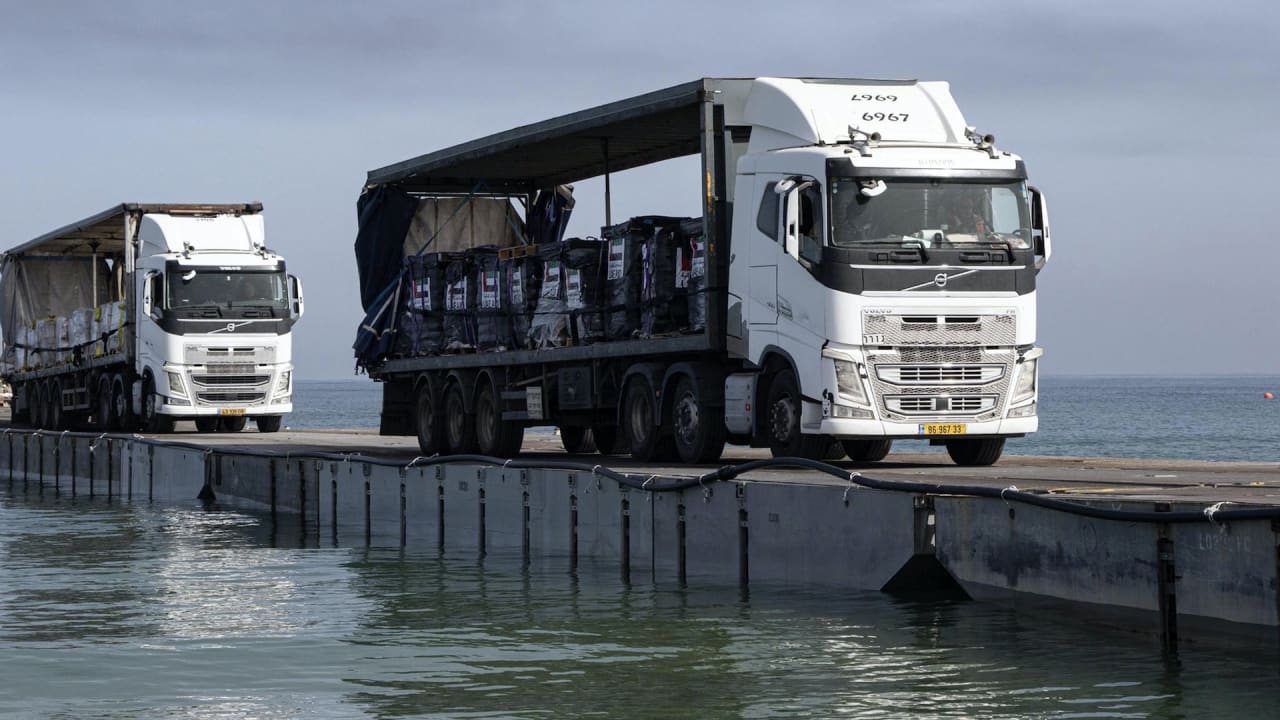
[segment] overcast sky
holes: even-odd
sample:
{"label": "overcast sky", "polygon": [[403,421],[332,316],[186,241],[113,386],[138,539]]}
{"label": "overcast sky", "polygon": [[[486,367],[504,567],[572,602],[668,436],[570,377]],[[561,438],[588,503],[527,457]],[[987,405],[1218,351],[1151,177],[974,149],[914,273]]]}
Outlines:
{"label": "overcast sky", "polygon": [[[0,229],[4,248],[123,202],[264,202],[269,246],[283,253],[307,290],[307,315],[296,328],[295,362],[300,380],[351,377],[351,341],[361,313],[354,265],[355,201],[368,170],[493,132],[707,76],[842,76],[947,80],[969,123],[996,136],[998,146],[1024,156],[1033,181],[1049,196],[1055,255],[1040,277],[1039,337],[1046,373],[1280,373],[1280,324],[1276,317],[1280,270],[1280,152],[1275,138],[1280,110],[1280,7],[1270,2],[831,2],[626,3],[512,2],[179,2],[41,3],[0,0]],[[679,161],[614,178],[614,216],[697,213],[696,165]],[[597,183],[584,183],[570,234],[597,234],[604,215]]]}

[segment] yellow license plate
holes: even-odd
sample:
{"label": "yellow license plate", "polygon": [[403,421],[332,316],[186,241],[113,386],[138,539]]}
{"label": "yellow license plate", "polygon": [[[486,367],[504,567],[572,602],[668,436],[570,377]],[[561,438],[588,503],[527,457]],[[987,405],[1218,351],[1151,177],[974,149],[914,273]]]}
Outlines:
{"label": "yellow license plate", "polygon": [[964,435],[967,431],[967,425],[964,423],[928,423],[919,425],[919,435]]}
{"label": "yellow license plate", "polygon": [[246,410],[243,408],[223,408],[219,410],[219,415],[224,416],[242,416],[246,414]]}

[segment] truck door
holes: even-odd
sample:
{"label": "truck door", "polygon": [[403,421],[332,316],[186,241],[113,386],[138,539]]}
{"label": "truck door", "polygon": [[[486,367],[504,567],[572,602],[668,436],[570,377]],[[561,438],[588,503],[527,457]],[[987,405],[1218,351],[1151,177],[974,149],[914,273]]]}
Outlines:
{"label": "truck door", "polygon": [[757,232],[750,233],[752,245],[750,249],[750,293],[748,323],[753,337],[758,333],[775,333],[778,319],[777,288],[777,269],[779,257],[782,253],[779,242],[781,235],[781,206],[783,199],[776,191],[778,181],[770,181],[763,184],[763,190],[759,197],[759,207],[757,215]]}

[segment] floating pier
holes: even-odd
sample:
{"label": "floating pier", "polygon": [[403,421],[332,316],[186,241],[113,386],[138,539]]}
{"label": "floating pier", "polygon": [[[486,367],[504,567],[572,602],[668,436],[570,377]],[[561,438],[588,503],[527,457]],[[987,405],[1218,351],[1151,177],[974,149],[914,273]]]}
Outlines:
{"label": "floating pier", "polygon": [[993,468],[960,468],[936,454],[891,455],[888,461],[869,465],[777,462],[758,451],[731,447],[724,467],[640,465],[622,457],[565,455],[550,439],[530,438],[519,460],[417,457],[413,440],[353,431],[212,434],[110,435],[6,429],[0,439],[0,471],[11,490],[138,502],[217,505],[293,517],[318,541],[431,547],[454,555],[516,549],[526,556],[613,564],[631,581],[791,585],[898,592],[952,592],[1099,619],[1108,624],[1150,630],[1174,648],[1181,638],[1237,634],[1280,640],[1280,464],[1007,457]]}

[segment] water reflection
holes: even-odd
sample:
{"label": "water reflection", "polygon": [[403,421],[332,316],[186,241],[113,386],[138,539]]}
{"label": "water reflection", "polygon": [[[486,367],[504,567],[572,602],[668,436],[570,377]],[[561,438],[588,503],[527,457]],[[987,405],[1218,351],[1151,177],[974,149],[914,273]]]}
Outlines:
{"label": "water reflection", "polygon": [[1276,648],[1267,645],[1233,648],[1184,647],[1176,663],[1162,658],[1157,641],[1050,616],[971,602],[898,601],[876,593],[810,591],[756,584],[748,597],[735,588],[622,582],[615,566],[586,561],[571,573],[568,558],[544,558],[526,566],[517,554],[461,555],[371,547],[349,540],[334,548],[263,516],[222,510],[51,498],[0,483],[0,709],[3,717],[569,717],[682,718],[826,717],[1140,717],[1147,718],[1273,716],[1280,697]]}

